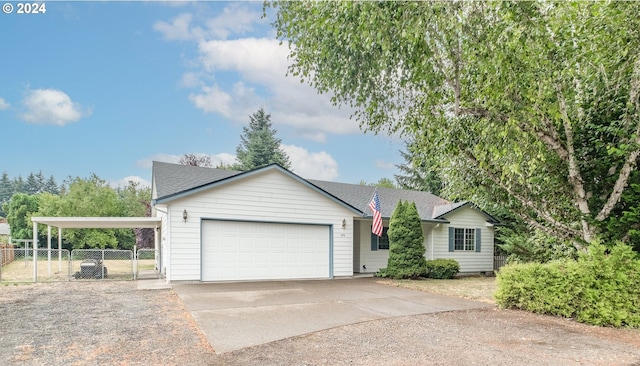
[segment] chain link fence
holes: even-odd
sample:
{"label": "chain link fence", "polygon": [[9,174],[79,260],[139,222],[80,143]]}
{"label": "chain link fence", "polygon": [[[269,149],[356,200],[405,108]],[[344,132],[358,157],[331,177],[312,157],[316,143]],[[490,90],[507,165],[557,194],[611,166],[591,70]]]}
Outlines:
{"label": "chain link fence", "polygon": [[69,281],[70,269],[69,263],[70,255],[68,250],[46,249],[39,249],[35,251],[37,259],[34,262],[34,252],[33,248],[4,248],[0,253],[0,282],[11,282],[15,283],[26,282],[34,282],[34,277],[40,282],[63,281]]}
{"label": "chain link fence", "polygon": [[158,255],[158,251],[151,249],[142,248],[137,251],[136,264],[136,279],[160,278],[158,269],[159,265],[157,261],[159,257]]}
{"label": "chain link fence", "polygon": [[[88,280],[133,280],[136,276],[133,250],[92,249],[79,249],[71,251],[53,249],[49,250],[40,248],[36,250],[32,248],[1,248],[0,253],[0,283],[42,282]],[[155,253],[152,249],[150,254],[146,251],[141,254],[141,269],[146,271],[148,267],[153,273],[155,268]]]}
{"label": "chain link fence", "polygon": [[134,279],[134,260],[132,250],[98,249],[76,249],[71,252],[71,259],[70,263],[72,279],[79,280],[93,280],[97,279],[122,280],[130,280]]}

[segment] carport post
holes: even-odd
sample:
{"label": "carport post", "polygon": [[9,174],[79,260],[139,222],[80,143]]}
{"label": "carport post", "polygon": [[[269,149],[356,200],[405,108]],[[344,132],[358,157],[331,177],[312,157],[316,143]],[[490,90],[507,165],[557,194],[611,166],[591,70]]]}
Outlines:
{"label": "carport post", "polygon": [[134,244],[133,249],[133,264],[132,269],[133,267],[133,279],[136,280],[137,268],[138,261],[137,250],[137,245]]}
{"label": "carport post", "polygon": [[58,254],[59,266],[59,270],[57,271],[61,272],[61,263],[62,257],[61,253],[62,235],[62,231],[61,227],[58,227]]}
{"label": "carport post", "polygon": [[37,236],[37,223],[33,221],[33,258],[34,262],[33,273],[34,282],[37,282],[37,249],[38,245]]}
{"label": "carport post", "polygon": [[48,276],[51,277],[51,227],[49,224],[47,227],[47,253],[48,253],[47,257],[48,261],[47,260],[48,268]]}

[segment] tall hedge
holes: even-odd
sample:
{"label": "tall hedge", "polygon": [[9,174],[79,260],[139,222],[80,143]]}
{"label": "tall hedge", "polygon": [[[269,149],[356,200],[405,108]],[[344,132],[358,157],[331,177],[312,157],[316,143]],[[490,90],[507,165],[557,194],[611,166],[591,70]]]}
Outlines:
{"label": "tall hedge", "polygon": [[426,265],[424,241],[421,220],[416,207],[415,203],[404,202],[400,201],[396,207],[391,217],[388,231],[389,241],[389,251],[388,264],[385,272],[387,277],[398,279],[410,278],[415,279],[426,272]]}
{"label": "tall hedge", "polygon": [[581,322],[595,325],[640,327],[640,264],[640,260],[630,246],[621,244],[608,248],[598,243],[590,245],[587,252],[581,253],[577,261],[571,260],[556,261],[545,264],[532,263],[524,264],[513,264],[502,267],[497,276],[498,288],[494,297],[501,308],[518,308],[534,312],[574,318]]}

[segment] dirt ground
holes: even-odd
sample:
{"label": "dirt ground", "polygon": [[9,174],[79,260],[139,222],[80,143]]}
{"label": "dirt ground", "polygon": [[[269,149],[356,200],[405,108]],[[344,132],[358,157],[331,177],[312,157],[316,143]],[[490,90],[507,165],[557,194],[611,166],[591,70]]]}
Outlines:
{"label": "dirt ground", "polygon": [[173,290],[138,290],[134,281],[79,282],[0,286],[0,364],[7,365],[289,365],[547,365],[640,365],[640,330],[601,328],[580,324],[570,320],[496,308],[423,315],[366,322],[295,337],[219,355],[211,348]]}

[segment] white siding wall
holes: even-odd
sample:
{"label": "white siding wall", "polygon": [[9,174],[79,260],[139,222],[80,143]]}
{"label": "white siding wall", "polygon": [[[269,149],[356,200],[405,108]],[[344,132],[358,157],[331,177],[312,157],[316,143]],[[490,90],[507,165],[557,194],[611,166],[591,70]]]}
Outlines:
{"label": "white siding wall", "polygon": [[[170,202],[169,213],[171,223],[169,235],[170,261],[167,277],[169,281],[200,280],[201,218],[226,219],[299,223],[333,224],[333,276],[351,276],[353,272],[353,227],[352,222],[353,212],[279,171],[271,170],[260,174],[248,177]],[[186,224],[182,218],[182,212],[186,209],[189,214]],[[347,221],[346,229],[342,228],[342,219]]]}
{"label": "white siding wall", "polygon": [[[423,223],[424,244],[426,250],[425,257],[430,260],[440,258],[451,258],[459,261],[461,273],[470,272],[493,272],[494,228],[486,225],[486,216],[476,210],[469,207],[464,207],[449,214],[446,218],[452,224],[439,224]],[[359,227],[359,235],[355,237],[357,247],[354,251],[359,253],[359,268],[353,270],[363,273],[371,273],[387,266],[388,250],[371,251],[370,237],[371,227],[371,220],[367,221],[354,221]],[[459,228],[481,228],[481,252],[449,252],[448,226]],[[384,227],[388,226],[388,222],[384,220]],[[362,265],[366,265],[367,269],[363,270]]]}
{"label": "white siding wall", "polygon": [[[358,239],[359,258],[360,263],[358,271],[361,273],[372,273],[376,272],[381,268],[387,267],[389,250],[383,250],[371,251],[371,220],[367,221],[356,221],[357,224],[360,230],[360,235]],[[422,225],[424,238],[425,256],[427,259],[431,259],[430,257],[433,252],[432,247],[432,237],[431,232],[432,224],[424,223]],[[383,220],[383,226],[388,227],[388,220]],[[366,265],[366,270],[362,268],[362,265]]]}
{"label": "white siding wall", "polygon": [[[371,251],[371,230],[372,220],[355,221],[355,223],[359,225],[360,233],[359,241],[360,253],[359,269],[358,272],[363,273],[372,273],[376,272],[381,268],[387,267],[388,254],[389,250],[383,250]],[[388,227],[388,221],[383,219],[383,226]],[[366,270],[362,267],[366,265]]]}
{"label": "white siding wall", "polygon": [[[493,272],[494,234],[494,227],[486,225],[486,216],[474,209],[469,207],[463,207],[446,216],[450,224],[442,224],[434,229],[434,238],[437,244],[434,253],[434,258],[451,258],[457,260],[460,265],[460,272]],[[481,229],[481,252],[469,251],[461,251],[449,252],[448,231],[450,226],[457,228]]]}

